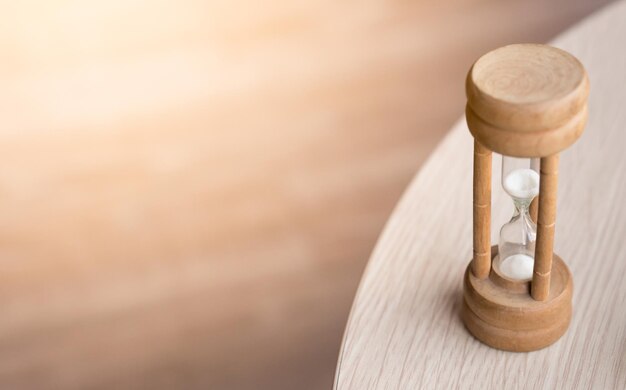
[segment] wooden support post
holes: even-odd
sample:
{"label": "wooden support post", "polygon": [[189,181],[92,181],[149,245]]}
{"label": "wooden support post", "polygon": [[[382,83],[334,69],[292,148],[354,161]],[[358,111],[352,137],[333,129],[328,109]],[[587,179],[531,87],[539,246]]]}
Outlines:
{"label": "wooden support post", "polygon": [[531,203],[529,213],[530,211],[530,216],[533,222],[537,223],[538,217],[538,202],[539,197],[537,196],[536,196]]}
{"label": "wooden support post", "polygon": [[559,155],[556,154],[548,157],[541,158],[540,173],[540,190],[537,225],[537,238],[535,252],[535,259],[533,277],[531,287],[531,294],[534,299],[539,301],[543,301],[547,299],[550,291],[550,280],[552,265],[556,211],[557,193]]}
{"label": "wooden support post", "polygon": [[[532,201],[530,205],[530,211],[529,209],[531,219],[535,224],[537,223],[538,215],[538,201],[539,196],[536,196]],[[531,169],[535,170],[535,171],[539,172],[540,168],[540,159],[538,158],[532,158],[531,161]]]}
{"label": "wooden support post", "polygon": [[492,161],[492,152],[475,140],[474,145],[473,199],[473,248],[472,271],[476,277],[482,279],[486,278],[489,274],[491,266],[491,256],[490,239],[491,231],[490,227],[491,215],[491,183]]}

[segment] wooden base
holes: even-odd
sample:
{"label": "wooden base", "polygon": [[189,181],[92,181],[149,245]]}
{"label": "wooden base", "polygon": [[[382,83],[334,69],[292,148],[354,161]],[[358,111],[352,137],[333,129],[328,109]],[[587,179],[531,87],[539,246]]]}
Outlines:
{"label": "wooden base", "polygon": [[[530,294],[530,281],[517,281],[511,280],[500,274],[496,268],[492,267],[489,277],[482,279],[475,278],[469,265],[464,276],[464,296],[462,308],[462,319],[468,330],[479,340],[492,347],[508,351],[523,352],[537,350],[548,346],[557,341],[566,331],[570,322],[572,310],[571,304],[573,287],[571,273],[561,258],[555,254],[553,260],[549,295],[546,301],[535,301]],[[492,250],[492,263],[497,254],[497,245]]]}

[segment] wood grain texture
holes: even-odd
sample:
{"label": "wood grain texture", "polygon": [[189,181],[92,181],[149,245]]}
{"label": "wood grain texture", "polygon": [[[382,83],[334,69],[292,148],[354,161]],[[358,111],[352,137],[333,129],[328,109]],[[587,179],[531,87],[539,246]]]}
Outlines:
{"label": "wood grain texture", "polygon": [[468,75],[467,92],[469,104],[477,114],[497,127],[519,131],[543,131],[558,127],[569,121],[573,113],[577,113],[585,105],[588,92],[588,80],[583,65],[569,53],[549,45],[521,43],[504,46],[485,54],[474,63]]}
{"label": "wood grain texture", "polygon": [[[626,113],[623,107],[626,96],[626,53],[623,49],[626,36],[626,2],[620,2],[595,15],[555,40],[553,44],[576,55],[586,66],[594,90],[589,101],[590,117],[585,134],[574,146],[563,152],[560,159],[558,203],[559,213],[554,247],[571,269],[575,283],[572,323],[567,333],[551,347],[532,353],[511,353],[492,349],[475,340],[464,328],[458,315],[463,272],[471,247],[471,177],[472,139],[462,119],[418,174],[394,212],[371,257],[357,294],[347,327],[336,373],[336,389],[432,389],[436,388],[529,389],[559,388],[576,389],[622,389],[626,387],[626,287],[622,280],[626,270],[626,222],[626,207],[622,206],[626,193],[626,158],[624,154]],[[493,191],[492,210],[492,240],[497,236],[497,230],[510,216],[511,202],[503,191]],[[500,178],[500,164],[496,160],[492,178]],[[498,180],[493,179],[493,188],[499,188]]]}
{"label": "wood grain texture", "polygon": [[466,82],[467,103],[466,114],[469,129],[476,139],[491,150],[501,154],[518,157],[545,157],[555,154],[568,147],[580,137],[588,116],[587,101],[589,82],[587,74],[579,60],[567,52],[549,45],[521,43],[504,46],[487,53],[480,57],[469,70]]}
{"label": "wood grain texture", "polygon": [[[572,278],[571,274],[564,262],[555,254],[552,273],[550,296],[548,301],[540,302],[531,297],[529,292],[530,282],[514,281],[498,274],[498,268],[494,266],[488,279],[477,279],[469,270],[465,272],[461,317],[465,325],[474,337],[492,347],[508,351],[522,352],[538,350],[554,343],[566,332],[571,319]],[[492,248],[492,257],[497,256],[497,245]]]}

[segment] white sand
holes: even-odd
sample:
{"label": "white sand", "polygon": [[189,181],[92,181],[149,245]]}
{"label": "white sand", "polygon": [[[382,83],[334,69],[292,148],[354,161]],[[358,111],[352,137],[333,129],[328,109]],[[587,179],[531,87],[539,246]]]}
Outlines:
{"label": "white sand", "polygon": [[504,189],[513,197],[521,199],[531,199],[538,195],[539,189],[539,174],[535,171],[531,169],[516,169],[507,175],[503,183]]}
{"label": "white sand", "polygon": [[533,257],[523,254],[515,254],[504,259],[500,264],[500,271],[506,276],[512,279],[521,280],[531,279],[533,272],[534,261]]}

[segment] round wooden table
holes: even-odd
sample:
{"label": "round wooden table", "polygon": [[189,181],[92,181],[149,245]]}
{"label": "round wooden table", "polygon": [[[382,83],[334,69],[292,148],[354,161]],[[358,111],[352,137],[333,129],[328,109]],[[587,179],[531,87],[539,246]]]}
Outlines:
{"label": "round wooden table", "polygon": [[[576,55],[587,68],[592,83],[589,104],[590,118],[584,134],[576,144],[561,154],[555,250],[570,267],[574,277],[573,320],[567,333],[550,347],[532,353],[511,353],[490,348],[473,338],[464,327],[459,316],[462,293],[462,276],[472,254],[472,138],[463,119],[456,125],[415,178],[389,220],[370,259],[352,308],[340,353],[335,382],[335,389],[506,389],[525,388],[548,389],[626,389],[626,17],[626,2],[622,1],[602,10],[559,37],[552,44]],[[498,230],[512,215],[513,205],[500,186],[500,158],[496,156],[493,163],[492,242],[496,243]]]}

